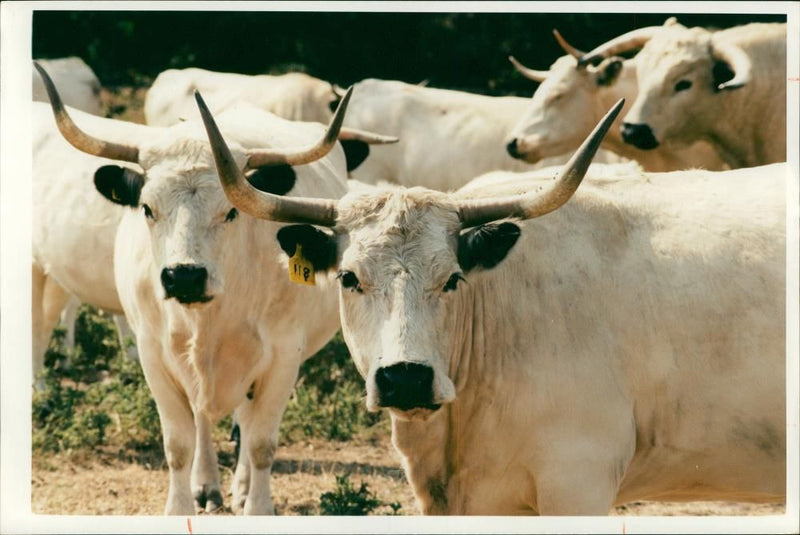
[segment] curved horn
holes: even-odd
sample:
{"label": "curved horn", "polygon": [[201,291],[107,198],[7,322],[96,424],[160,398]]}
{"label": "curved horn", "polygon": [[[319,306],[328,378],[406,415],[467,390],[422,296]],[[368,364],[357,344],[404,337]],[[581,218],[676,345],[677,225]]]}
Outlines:
{"label": "curved horn", "polygon": [[549,73],[548,71],[539,71],[527,68],[517,61],[513,56],[509,56],[508,59],[514,66],[517,71],[525,77],[533,81],[538,82],[542,82],[548,77]]}
{"label": "curved horn", "polygon": [[557,176],[553,185],[543,192],[537,191],[522,195],[505,197],[494,199],[462,201],[458,205],[459,217],[464,227],[474,226],[504,218],[513,217],[529,219],[544,215],[558,208],[568,201],[577,189],[606,133],[624,105],[624,99],[620,99],[598,124]]}
{"label": "curved horn", "polygon": [[557,41],[563,50],[568,54],[576,58],[576,59],[580,59],[585,53],[582,51],[575,48],[571,45],[562,37],[560,33],[557,29],[553,29],[553,33]]}
{"label": "curved horn", "polygon": [[751,78],[752,64],[750,58],[742,49],[735,45],[723,43],[724,44],[712,44],[712,57],[719,60],[723,61],[729,65],[734,74],[733,78],[717,86],[717,90],[734,89],[739,88],[747,84]]}
{"label": "curved horn", "polygon": [[399,142],[399,138],[394,136],[388,136],[351,128],[342,127],[339,132],[338,138],[340,141],[347,140],[355,140],[364,142],[368,144],[390,144]]}
{"label": "curved horn", "polygon": [[578,61],[578,66],[584,66],[596,60],[605,58],[638,48],[640,48],[651,39],[659,32],[663,30],[664,26],[652,26],[634,30],[621,35],[597,47],[591,51],[583,55]]}
{"label": "curved horn", "polygon": [[257,190],[251,185],[237,165],[200,93],[195,90],[195,96],[210,143],[221,184],[226,195],[232,204],[246,213],[258,218],[281,222],[309,223],[325,226],[334,226],[336,219],[336,201],[327,199],[317,199],[284,197]]}
{"label": "curved horn", "polygon": [[43,67],[34,61],[34,66],[39,73],[44,83],[55,118],[56,124],[62,135],[67,141],[80,151],[93,155],[110,159],[138,163],[138,147],[125,145],[104,141],[88,135],[77,127],[67,112],[53,82]]}
{"label": "curved horn", "polygon": [[303,165],[317,160],[325,156],[335,145],[353,89],[351,85],[341,100],[323,136],[313,145],[294,149],[259,149],[250,152],[247,164],[248,168],[253,168],[265,166],[284,164],[293,165]]}

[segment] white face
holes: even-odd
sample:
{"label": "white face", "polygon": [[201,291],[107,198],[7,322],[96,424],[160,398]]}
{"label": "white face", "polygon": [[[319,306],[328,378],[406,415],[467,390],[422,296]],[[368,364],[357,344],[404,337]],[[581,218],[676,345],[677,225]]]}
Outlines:
{"label": "white face", "polygon": [[[150,231],[151,246],[159,279],[154,285],[160,288],[165,298],[174,300],[184,305],[196,306],[209,302],[224,290],[222,261],[229,256],[231,233],[236,225],[238,212],[230,205],[221,189],[213,163],[209,161],[207,143],[185,140],[167,153],[182,155],[171,158],[163,155],[152,155],[156,164],[146,169],[146,179],[141,193],[139,210]],[[142,160],[145,165],[150,155],[143,150]]]}
{"label": "white face", "polygon": [[713,65],[709,51],[710,43],[708,38],[688,30],[676,36],[669,32],[653,38],[637,56],[637,74],[640,92],[624,119],[625,123],[648,127],[656,144],[673,143],[679,145],[688,145],[698,140],[703,132],[697,127],[702,121],[702,117],[715,108],[712,77]]}
{"label": "white face", "polygon": [[512,131],[509,141],[516,140],[516,149],[522,159],[533,164],[544,158],[558,156],[573,151],[583,140],[607,110],[609,105],[619,99],[629,97],[628,93],[635,93],[634,71],[627,61],[614,65],[607,61],[600,65],[578,68],[575,58],[571,56],[562,56],[551,66],[548,76],[536,90],[524,115]]}
{"label": "white face", "polygon": [[[390,196],[386,203],[364,203],[373,210],[364,210],[346,226],[348,234],[339,236],[339,253],[340,311],[344,336],[359,371],[366,380],[368,410],[389,407],[401,418],[422,417],[455,398],[455,388],[450,377],[450,354],[453,349],[453,301],[462,289],[461,270],[456,257],[457,238],[460,225],[455,212],[430,204],[423,206],[407,200],[405,195]],[[360,212],[352,208],[350,213]]]}

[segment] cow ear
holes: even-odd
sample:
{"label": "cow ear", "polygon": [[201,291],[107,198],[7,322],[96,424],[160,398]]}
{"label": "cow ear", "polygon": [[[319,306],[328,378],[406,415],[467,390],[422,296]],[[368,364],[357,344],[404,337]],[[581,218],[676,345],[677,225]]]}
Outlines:
{"label": "cow ear", "polygon": [[301,224],[302,225],[291,225],[283,227],[278,231],[277,236],[280,246],[289,257],[293,257],[299,244],[302,248],[303,257],[310,261],[316,271],[325,271],[335,267],[337,256],[336,237],[331,233],[323,231],[313,226]]}
{"label": "cow ear", "polygon": [[459,234],[457,256],[460,267],[465,273],[475,268],[491,269],[500,263],[507,255],[518,239],[521,231],[517,225],[509,222],[490,223],[463,231]]}
{"label": "cow ear", "polygon": [[296,176],[295,170],[290,165],[284,164],[260,167],[246,177],[252,186],[259,190],[277,195],[285,195],[295,186]]}
{"label": "cow ear", "polygon": [[358,140],[340,140],[345,153],[347,167],[347,171],[349,172],[355,169],[366,159],[370,152],[370,147],[366,142]]}
{"label": "cow ear", "polygon": [[596,82],[598,86],[610,86],[615,83],[622,68],[623,64],[623,60],[617,57],[613,57],[605,60],[598,66],[596,78]]}
{"label": "cow ear", "polygon": [[[715,60],[712,71],[712,77],[713,91],[716,92],[722,91],[719,88],[720,85],[732,79],[735,74],[728,63],[719,60]],[[741,87],[741,85],[735,85],[731,86],[726,86],[725,89],[733,89]]]}
{"label": "cow ear", "polygon": [[94,181],[97,191],[110,201],[125,206],[134,207],[138,207],[141,190],[144,184],[144,176],[133,170],[123,167],[115,165],[108,165],[98,168],[94,175]]}

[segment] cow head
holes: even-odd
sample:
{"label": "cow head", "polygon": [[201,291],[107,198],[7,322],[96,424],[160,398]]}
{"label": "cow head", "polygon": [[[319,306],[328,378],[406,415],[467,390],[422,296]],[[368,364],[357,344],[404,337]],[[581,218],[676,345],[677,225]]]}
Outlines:
{"label": "cow head", "polygon": [[534,164],[544,158],[568,153],[582,141],[584,135],[602,116],[609,106],[621,98],[632,99],[636,92],[635,69],[630,61],[615,57],[602,59],[595,65],[578,66],[577,58],[583,54],[571,46],[555,31],[555,35],[568,54],[557,59],[548,71],[535,71],[523,66],[512,57],[508,58],[519,72],[527,78],[541,83],[535,92],[527,110],[510,134],[506,147],[511,156]]}
{"label": "cow head", "polygon": [[750,81],[752,65],[744,50],[727,43],[717,42],[713,33],[701,28],[689,28],[673,23],[665,27],[643,28],[618,37],[587,54],[581,61],[642,47],[636,58],[637,79],[639,92],[621,127],[622,138],[625,142],[644,150],[654,149],[666,141],[680,145],[689,145],[701,138],[705,132],[697,125],[715,122],[714,116],[719,108],[718,101],[731,91],[745,86]]}
{"label": "cow head", "polygon": [[489,270],[499,265],[515,245],[521,229],[506,218],[535,218],[558,208],[574,194],[603,137],[624,104],[621,100],[606,116],[565,167],[549,189],[524,195],[491,199],[459,199],[450,194],[418,188],[368,188],[355,190],[338,201],[319,199],[284,199],[252,189],[236,165],[231,164],[230,152],[209,111],[201,104],[201,113],[206,124],[224,190],[234,205],[253,216],[276,221],[305,223],[283,227],[278,233],[279,244],[288,255],[293,255],[299,245],[317,270],[336,270],[340,285],[340,313],[344,336],[354,360],[367,385],[367,408],[373,411],[385,406],[401,417],[424,417],[457,397],[453,377],[459,350],[459,325],[469,325],[463,314],[469,313],[470,281],[480,270]]}
{"label": "cow head", "polygon": [[[224,275],[238,259],[232,252],[247,249],[248,230],[219,186],[215,164],[204,130],[191,120],[166,128],[153,128],[151,137],[136,146],[119,145],[95,138],[78,129],[65,110],[55,88],[45,72],[37,65],[47,88],[58,126],[67,141],[80,150],[94,155],[139,164],[142,172],[114,165],[106,165],[98,168],[94,179],[97,190],[109,200],[136,210],[149,231],[150,243],[162,297],[187,306],[198,306],[211,301],[224,290]],[[333,179],[344,176],[337,163],[322,160],[336,144],[338,136],[368,142],[391,142],[397,139],[340,129],[350,95],[349,91],[343,99],[328,128],[322,133],[322,125],[314,123],[292,123],[256,109],[236,109],[226,115],[227,127],[238,136],[232,147],[231,160],[243,170],[249,184],[256,189],[277,196],[284,195],[294,188],[296,178],[312,173]],[[248,114],[260,114],[276,125],[276,132],[237,127],[248,124]],[[247,148],[264,141],[272,148]],[[308,140],[319,139],[309,145]]]}

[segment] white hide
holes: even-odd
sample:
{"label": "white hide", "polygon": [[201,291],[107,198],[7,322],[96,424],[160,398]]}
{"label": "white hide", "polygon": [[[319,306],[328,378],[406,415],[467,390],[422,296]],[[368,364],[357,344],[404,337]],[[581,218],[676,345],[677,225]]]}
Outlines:
{"label": "white hide", "polygon": [[338,202],[339,269],[355,272],[362,292],[340,288],[340,311],[344,336],[359,371],[367,380],[367,407],[376,408],[375,368],[399,361],[423,362],[435,368],[433,400],[445,404],[438,410],[391,410],[394,442],[423,514],[494,515],[605,515],[615,505],[637,500],[721,500],[771,502],[784,499],[786,490],[785,379],[785,191],[788,168],[780,164],[750,169],[716,172],[695,170],[659,174],[605,169],[597,180],[590,173],[571,201],[549,215],[518,223],[522,235],[505,259],[493,269],[468,272],[455,291],[442,292],[448,277],[461,269],[456,259],[456,237],[460,227],[454,203],[460,199],[497,197],[530,191],[544,184],[549,178],[510,174],[452,194],[394,187],[355,190]]}
{"label": "white hide", "polygon": [[[574,150],[611,106],[621,98],[626,100],[624,111],[636,100],[637,90],[635,59],[608,58],[597,66],[577,67],[577,59],[568,55],[559,58],[550,66],[547,77],[535,91],[521,119],[511,131],[510,139],[516,139],[518,150],[524,160],[535,163],[543,158],[560,155]],[[624,158],[637,161],[647,171],[658,172],[697,168],[712,170],[721,170],[727,167],[707,141],[699,141],[688,147],[675,147],[665,144],[647,152],[624,142],[620,130],[622,114],[612,126],[603,142],[602,147]],[[615,76],[608,76],[615,67],[614,62],[618,62],[619,70]],[[599,82],[607,77],[603,84]]]}
{"label": "white hide", "polygon": [[248,75],[210,71],[198,68],[172,69],[160,73],[147,93],[144,106],[146,124],[161,126],[170,126],[182,120],[200,119],[193,94],[196,89],[202,94],[212,113],[218,114],[238,103],[247,103],[287,119],[306,121],[328,122],[333,115],[330,105],[339,101],[330,83],[299,72],[277,75]]}
{"label": "white hide", "polygon": [[[637,55],[638,96],[623,121],[627,123],[648,124],[657,141],[686,145],[702,139],[710,143],[731,168],[750,167],[786,160],[786,24],[754,24],[713,32],[700,28],[676,27],[653,37]],[[710,51],[721,44],[737,46],[748,56],[752,66],[751,80],[741,88],[715,91],[712,75],[714,59]],[[677,83],[683,81],[691,82],[691,88],[676,92]]]}
{"label": "white hide", "polygon": [[[142,209],[126,212],[118,230],[115,254],[116,279],[123,307],[137,335],[141,363],[159,409],[171,479],[166,509],[167,514],[194,514],[193,494],[220,491],[215,451],[200,447],[215,420],[235,410],[241,430],[242,448],[233,484],[233,508],[248,514],[274,513],[269,484],[271,463],[277,445],[279,421],[294,385],[301,362],[319,350],[339,328],[335,289],[330,278],[320,272],[315,288],[289,282],[286,259],[275,237],[280,225],[254,219],[242,213],[226,222],[231,207],[220,186],[204,128],[200,122],[185,122],[155,133],[140,145],[139,160],[147,175],[139,203],[150,207],[155,219],[147,218]],[[237,162],[243,167],[247,148],[305,146],[321,135],[322,126],[315,123],[291,123],[254,107],[231,109],[216,118]],[[343,150],[338,143],[326,158],[294,168],[298,178],[289,195],[337,198],[346,191],[346,170]],[[166,297],[159,277],[163,268],[176,264],[199,264],[209,271],[208,302],[183,305]]]}
{"label": "white hide", "polygon": [[[396,136],[401,140],[396,144],[370,147],[370,155],[364,163],[350,172],[351,177],[367,183],[388,182],[410,187],[421,186],[442,191],[454,190],[478,175],[494,170],[521,171],[533,169],[533,165],[511,158],[505,147],[508,134],[528,107],[528,99],[517,97],[493,97],[452,90],[438,89],[388,80],[368,79],[354,84],[352,102],[344,122],[344,126]],[[560,154],[544,162],[540,166],[564,163],[570,154]],[[581,140],[575,145],[567,148],[562,152],[570,153],[576,149]]]}
{"label": "white hide", "polygon": [[[61,97],[65,105],[69,106],[94,115],[102,115],[102,103],[100,97],[101,86],[99,80],[89,66],[81,59],[77,57],[67,57],[55,59],[40,59],[36,60],[49,74],[58,88]],[[38,73],[32,68],[32,95],[34,101],[43,102],[49,102],[43,83]]]}

